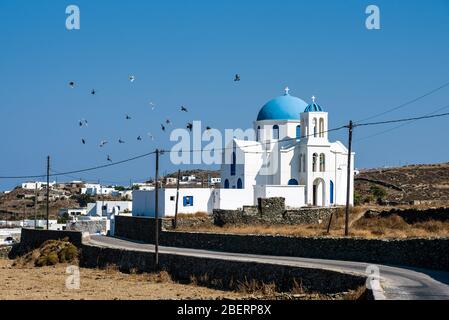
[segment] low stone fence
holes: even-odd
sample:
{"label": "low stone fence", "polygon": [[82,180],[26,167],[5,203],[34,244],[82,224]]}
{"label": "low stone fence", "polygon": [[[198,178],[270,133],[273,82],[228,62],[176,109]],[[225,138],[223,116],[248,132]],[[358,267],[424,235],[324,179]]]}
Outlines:
{"label": "low stone fence", "polygon": [[[192,276],[199,285],[203,284],[221,289],[237,289],[239,284],[254,280],[268,284],[273,282],[279,290],[286,291],[291,290],[295,282],[307,291],[325,294],[334,294],[357,288],[365,285],[367,277],[327,270],[297,267],[264,263],[256,263],[241,261],[235,261],[170,254],[159,254],[159,264],[161,269],[168,271],[173,278],[180,281],[192,281]],[[121,271],[127,272],[131,270],[142,272],[154,272],[154,254],[150,252],[135,251],[100,247],[89,245],[83,245],[80,263],[81,267],[96,268],[105,268],[111,265],[117,265]]]}
{"label": "low stone fence", "polygon": [[[159,241],[160,245],[228,252],[313,258],[354,261],[398,265],[449,271],[449,238],[386,239],[339,238],[325,237],[301,237],[258,235],[247,235],[212,233],[161,231]],[[149,218],[138,218],[126,217],[126,228],[117,227],[122,221],[116,220],[116,230],[126,230],[126,233],[116,232],[116,236],[150,243],[154,243],[154,225]]]}
{"label": "low stone fence", "polygon": [[365,213],[365,217],[369,218],[378,216],[383,218],[388,217],[393,215],[397,215],[404,219],[408,223],[412,223],[423,222],[431,220],[440,221],[449,221],[449,207],[440,207],[442,208],[420,209],[394,209],[386,211],[369,210]]}
{"label": "low stone fence", "polygon": [[340,208],[305,208],[290,210],[292,209],[284,209],[280,211],[266,213],[266,210],[257,211],[256,207],[244,207],[243,210],[229,210],[215,209],[213,212],[214,224],[218,226],[223,226],[227,224],[268,224],[287,225],[310,224],[319,224],[327,222],[331,214],[337,212]]}
{"label": "low stone fence", "polygon": [[82,244],[82,233],[74,231],[62,231],[30,229],[22,228],[21,235],[21,239],[20,243],[14,245],[9,254],[9,256],[13,258],[22,254],[30,251],[40,247],[45,241],[50,240],[61,240],[68,237],[68,241],[75,245],[76,247],[80,248]]}

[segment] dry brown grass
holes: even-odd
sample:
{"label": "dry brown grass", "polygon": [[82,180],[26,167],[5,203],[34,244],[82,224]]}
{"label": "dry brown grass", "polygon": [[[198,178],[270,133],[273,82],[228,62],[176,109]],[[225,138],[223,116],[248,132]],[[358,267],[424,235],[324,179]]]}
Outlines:
{"label": "dry brown grass", "polygon": [[[388,217],[380,217],[366,218],[362,215],[369,209],[388,211],[386,210],[393,209],[389,207],[369,206],[360,206],[351,208],[349,217],[350,233],[350,237],[375,238],[403,238],[426,237],[449,237],[449,222],[444,222],[432,220],[410,224],[398,215],[392,215]],[[345,208],[340,208],[337,213],[333,216],[330,230],[327,234],[328,221],[324,221],[320,224],[296,225],[272,225],[264,224],[242,225],[227,225],[220,227],[210,224],[204,224],[193,226],[182,226],[177,229],[181,231],[206,232],[218,233],[241,234],[270,235],[276,235],[300,237],[335,237],[344,236],[345,218]],[[411,209],[429,209],[425,206],[402,206],[393,208]]]}
{"label": "dry brown grass", "polygon": [[178,214],[177,218],[180,219],[199,218],[206,218],[210,216],[207,212],[197,212],[193,214],[178,213]]}

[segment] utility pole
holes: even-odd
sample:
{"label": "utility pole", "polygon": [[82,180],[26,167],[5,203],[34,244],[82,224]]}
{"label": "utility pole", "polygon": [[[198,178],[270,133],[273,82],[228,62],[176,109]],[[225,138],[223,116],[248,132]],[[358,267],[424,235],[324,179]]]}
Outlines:
{"label": "utility pole", "polygon": [[352,119],[349,123],[348,127],[349,133],[348,151],[347,170],[347,185],[346,202],[345,223],[345,236],[349,236],[349,219],[350,193],[351,187],[350,189],[351,178],[350,173],[351,175],[351,164],[352,142],[353,124]]}
{"label": "utility pole", "polygon": [[159,160],[159,149],[156,149],[156,158],[155,179],[155,271],[159,271],[159,227],[158,200],[158,193],[159,186],[158,182]]}
{"label": "utility pole", "polygon": [[175,212],[174,229],[178,228],[177,227],[177,222],[178,210],[179,196],[180,178],[180,169],[178,169],[177,180],[177,186],[176,199]]}
{"label": "utility pole", "polygon": [[34,229],[36,229],[37,225],[37,213],[38,193],[38,185],[36,181],[35,186],[35,191],[34,208]]}
{"label": "utility pole", "polygon": [[50,188],[49,184],[50,166],[50,156],[48,156],[47,159],[47,185],[46,192],[47,190],[46,197],[46,220],[47,230],[49,230],[49,200]]}

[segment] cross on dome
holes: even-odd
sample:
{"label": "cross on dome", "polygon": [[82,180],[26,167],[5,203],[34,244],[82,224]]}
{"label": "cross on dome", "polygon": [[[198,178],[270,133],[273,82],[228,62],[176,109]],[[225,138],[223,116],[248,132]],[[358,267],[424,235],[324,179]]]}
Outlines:
{"label": "cross on dome", "polygon": [[283,90],[285,90],[285,94],[288,95],[289,95],[289,92],[290,90],[288,86]]}
{"label": "cross on dome", "polygon": [[314,96],[311,97],[313,103],[315,103],[316,99],[316,97]]}

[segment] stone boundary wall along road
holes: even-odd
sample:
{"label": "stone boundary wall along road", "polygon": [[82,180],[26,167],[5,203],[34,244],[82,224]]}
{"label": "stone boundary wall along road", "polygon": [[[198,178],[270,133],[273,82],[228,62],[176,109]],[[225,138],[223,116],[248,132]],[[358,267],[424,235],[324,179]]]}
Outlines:
{"label": "stone boundary wall along road", "polygon": [[[385,239],[340,238],[324,237],[301,237],[258,235],[249,235],[189,232],[160,231],[160,245],[227,252],[284,256],[366,262],[407,266],[449,271],[449,238]],[[150,221],[143,220],[155,220],[147,218],[120,217],[116,222],[116,236],[148,243],[154,243],[154,224]]]}

